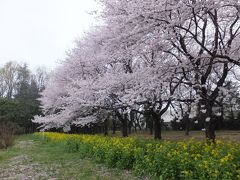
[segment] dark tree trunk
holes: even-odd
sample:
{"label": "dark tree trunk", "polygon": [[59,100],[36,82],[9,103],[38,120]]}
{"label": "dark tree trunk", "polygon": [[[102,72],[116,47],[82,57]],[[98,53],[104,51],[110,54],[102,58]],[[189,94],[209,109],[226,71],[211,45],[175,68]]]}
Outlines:
{"label": "dark tree trunk", "polygon": [[190,120],[188,116],[186,116],[185,123],[185,136],[189,136],[190,126]]}
{"label": "dark tree trunk", "polygon": [[115,134],[116,132],[116,120],[114,118],[112,121],[112,134]]}
{"label": "dark tree trunk", "polygon": [[161,134],[161,121],[158,119],[155,120],[155,124],[154,128],[155,130],[154,135],[154,139],[162,139]]}
{"label": "dark tree trunk", "polygon": [[206,139],[209,141],[215,142],[215,129],[212,124],[213,123],[209,123],[208,127],[206,129],[206,134],[205,132],[206,136]]}
{"label": "dark tree trunk", "polygon": [[205,122],[205,130],[206,128],[205,134],[207,141],[214,142],[215,142],[215,138],[216,136],[215,134],[216,122],[214,118],[210,118],[212,119],[208,122]]}
{"label": "dark tree trunk", "polygon": [[131,128],[132,130],[132,121],[129,121],[128,128],[128,133],[131,134],[132,133]]}
{"label": "dark tree trunk", "polygon": [[150,131],[150,135],[153,135],[154,130],[153,132],[154,128],[154,121],[151,115],[150,117],[149,121],[150,119],[149,123],[150,127],[149,125]]}
{"label": "dark tree trunk", "polygon": [[130,135],[132,131],[131,131],[133,126],[134,118],[135,120],[135,115],[133,111],[131,111],[130,114],[130,120],[128,126],[128,132]]}
{"label": "dark tree trunk", "polygon": [[108,134],[108,118],[104,120],[104,135],[107,136]]}
{"label": "dark tree trunk", "polygon": [[[229,71],[228,67],[228,63],[227,62],[223,64],[223,70],[221,78],[219,79],[217,83],[217,87],[213,90],[210,96],[207,95],[207,91],[205,87],[202,87],[202,97],[209,97],[207,98],[209,99],[205,100],[206,104],[207,114],[206,114],[210,119],[210,121],[205,122],[206,137],[207,141],[210,141],[215,142],[215,135],[216,123],[216,119],[213,115],[212,117],[212,109],[214,105],[214,103],[219,95],[219,87],[222,87],[224,83]],[[201,79],[201,83],[202,85],[206,83],[206,79],[210,72],[210,71],[208,71],[209,73],[205,74],[208,75],[204,77],[204,75]]]}
{"label": "dark tree trunk", "polygon": [[127,120],[128,119],[124,118],[122,120],[122,135],[123,137],[127,137],[128,135],[128,129],[127,124]]}
{"label": "dark tree trunk", "polygon": [[135,123],[134,128],[136,134],[137,131],[137,127]]}
{"label": "dark tree trunk", "polygon": [[136,118],[135,127],[136,132],[137,130],[137,126],[141,132],[142,129],[139,121],[139,117]]}
{"label": "dark tree trunk", "polygon": [[153,123],[154,124],[152,116],[150,113],[146,113],[144,114],[146,123],[146,128],[149,129],[150,133],[150,135],[153,135],[153,125],[154,127]]}
{"label": "dark tree trunk", "polygon": [[155,129],[154,134],[154,139],[162,139],[161,134],[161,124],[162,126],[161,121],[160,115],[159,117],[156,113],[153,113],[154,127],[154,131]]}
{"label": "dark tree trunk", "polygon": [[212,112],[213,102],[208,102],[206,103],[206,107],[207,113],[206,111],[205,126],[205,132],[206,140],[211,142],[215,142],[215,135],[216,123],[216,119],[212,114]]}
{"label": "dark tree trunk", "polygon": [[122,115],[117,111],[116,110],[116,114],[119,120],[122,124],[122,135],[123,137],[127,137],[128,135],[128,122],[127,113],[126,115],[125,113],[123,118]]}

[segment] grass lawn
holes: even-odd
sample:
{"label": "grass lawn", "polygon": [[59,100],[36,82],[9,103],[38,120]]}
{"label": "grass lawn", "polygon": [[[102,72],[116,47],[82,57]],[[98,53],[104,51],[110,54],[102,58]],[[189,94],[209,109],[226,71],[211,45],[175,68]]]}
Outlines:
{"label": "grass lawn", "polygon": [[66,151],[65,147],[57,145],[57,146],[49,142],[45,143],[37,139],[32,135],[27,135],[23,136],[17,136],[14,146],[6,150],[0,150],[0,179],[22,179],[26,180],[29,179],[68,179],[66,180],[75,179],[81,179],[85,180],[90,179],[97,179],[101,180],[108,179],[137,179],[130,172],[114,169],[109,169],[101,165],[97,164],[90,160],[86,159],[80,159],[78,153],[70,153]]}
{"label": "grass lawn", "polygon": [[[197,140],[201,140],[205,141],[205,132],[203,131],[191,131],[189,132],[189,136],[185,136],[185,132],[183,131],[164,131],[166,130],[162,131],[162,139],[165,140],[176,141],[183,140],[187,140],[193,138]],[[216,139],[217,139],[225,141],[235,141],[240,142],[240,131],[220,130],[218,131],[216,131]],[[134,132],[128,136],[144,139],[153,139],[153,135],[150,135],[149,132],[145,131],[136,131],[138,132]],[[120,131],[117,131],[115,135],[112,134],[110,130],[109,132],[109,136],[113,136],[120,137],[122,136]]]}

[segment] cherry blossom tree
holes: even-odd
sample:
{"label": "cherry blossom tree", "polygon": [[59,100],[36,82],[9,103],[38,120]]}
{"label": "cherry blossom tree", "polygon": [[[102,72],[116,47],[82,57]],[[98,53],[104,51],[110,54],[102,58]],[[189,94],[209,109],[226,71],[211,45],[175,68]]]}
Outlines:
{"label": "cherry blossom tree", "polygon": [[[164,0],[160,1],[144,0],[100,0],[103,7],[101,18],[103,23],[77,42],[76,46],[53,76],[51,82],[43,93],[42,101],[45,109],[51,110],[50,117],[41,118],[47,122],[64,126],[74,123],[83,124],[91,121],[95,121],[99,110],[105,110],[116,114],[122,123],[124,136],[127,136],[127,125],[130,118],[130,112],[134,111],[141,114],[140,107],[144,107],[145,113],[149,113],[154,122],[155,132],[155,138],[161,138],[161,131],[162,117],[174,103],[179,105],[183,115],[190,117],[194,114],[201,123],[205,124],[206,132],[206,138],[214,141],[215,137],[216,116],[214,110],[220,103],[224,93],[227,79],[239,69],[240,61],[239,54],[240,26],[239,19],[240,3],[235,0]],[[180,89],[185,89],[187,93],[183,94]],[[34,120],[40,122],[43,120]]]}
{"label": "cherry blossom tree", "polygon": [[[90,33],[91,35],[87,36],[83,39],[76,42],[76,47],[69,52],[67,57],[52,74],[51,74],[45,89],[42,94],[41,100],[45,113],[45,117],[35,117],[34,122],[42,124],[42,129],[58,128],[62,128],[69,132],[71,124],[83,125],[96,120],[94,116],[96,110],[93,108],[98,106],[98,103],[94,97],[96,95],[92,85],[104,69],[105,67],[100,65],[95,58],[97,54],[99,55],[98,51],[99,43],[102,43],[92,37],[97,34]],[[89,38],[93,38],[90,40]]]}
{"label": "cherry blossom tree", "polygon": [[[200,0],[188,1],[181,0],[149,1],[139,1],[135,0],[127,1],[122,1],[106,0],[104,3],[106,8],[104,16],[108,21],[112,23],[119,35],[115,39],[116,43],[123,42],[129,48],[134,49],[144,46],[150,42],[151,45],[157,45],[159,51],[163,53],[171,59],[175,58],[180,63],[179,68],[181,68],[185,74],[185,83],[194,88],[197,94],[198,110],[198,115],[199,121],[205,121],[206,131],[206,137],[211,140],[215,139],[214,129],[216,124],[213,115],[213,107],[216,106],[217,99],[220,95],[219,91],[224,84],[228,74],[233,65],[239,66],[239,2],[234,0],[222,1],[224,0],[204,1]],[[208,82],[215,76],[216,83],[211,88],[207,88]]]}

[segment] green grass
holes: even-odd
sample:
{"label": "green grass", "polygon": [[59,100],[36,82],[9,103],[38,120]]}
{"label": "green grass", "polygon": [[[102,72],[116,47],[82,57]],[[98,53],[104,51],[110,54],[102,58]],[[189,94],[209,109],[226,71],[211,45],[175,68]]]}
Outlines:
{"label": "green grass", "polygon": [[64,146],[59,145],[48,142],[40,141],[32,135],[26,135],[17,137],[14,146],[6,150],[0,150],[0,179],[8,178],[17,179],[29,178],[40,179],[48,179],[52,178],[61,179],[81,179],[85,180],[90,179],[90,180],[95,179],[103,180],[108,179],[137,179],[130,172],[114,169],[109,169],[92,161],[88,159],[79,159],[80,155],[77,153],[68,153]]}

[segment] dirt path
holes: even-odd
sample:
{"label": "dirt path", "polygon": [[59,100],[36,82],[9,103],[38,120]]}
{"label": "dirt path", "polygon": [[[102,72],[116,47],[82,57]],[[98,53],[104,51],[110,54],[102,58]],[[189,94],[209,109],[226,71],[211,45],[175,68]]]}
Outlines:
{"label": "dirt path", "polygon": [[[14,157],[7,161],[8,162],[1,167],[0,168],[0,179],[3,180],[25,180],[44,179],[50,179],[46,169],[41,165],[33,161],[31,157],[24,153],[24,154],[19,155]],[[34,146],[34,141],[30,140],[26,140],[28,141],[19,141],[15,146],[15,147],[24,152],[25,150],[26,152],[29,150]]]}
{"label": "dirt path", "polygon": [[0,150],[0,180],[53,180],[57,179],[62,180],[119,180],[131,179],[132,180],[136,179],[129,171],[125,171],[116,169],[109,169],[101,164],[97,164],[89,159],[81,159],[78,153],[70,153],[62,146],[49,143],[36,138],[32,135],[28,135],[24,136],[19,136],[16,140],[15,145],[7,150]]}

